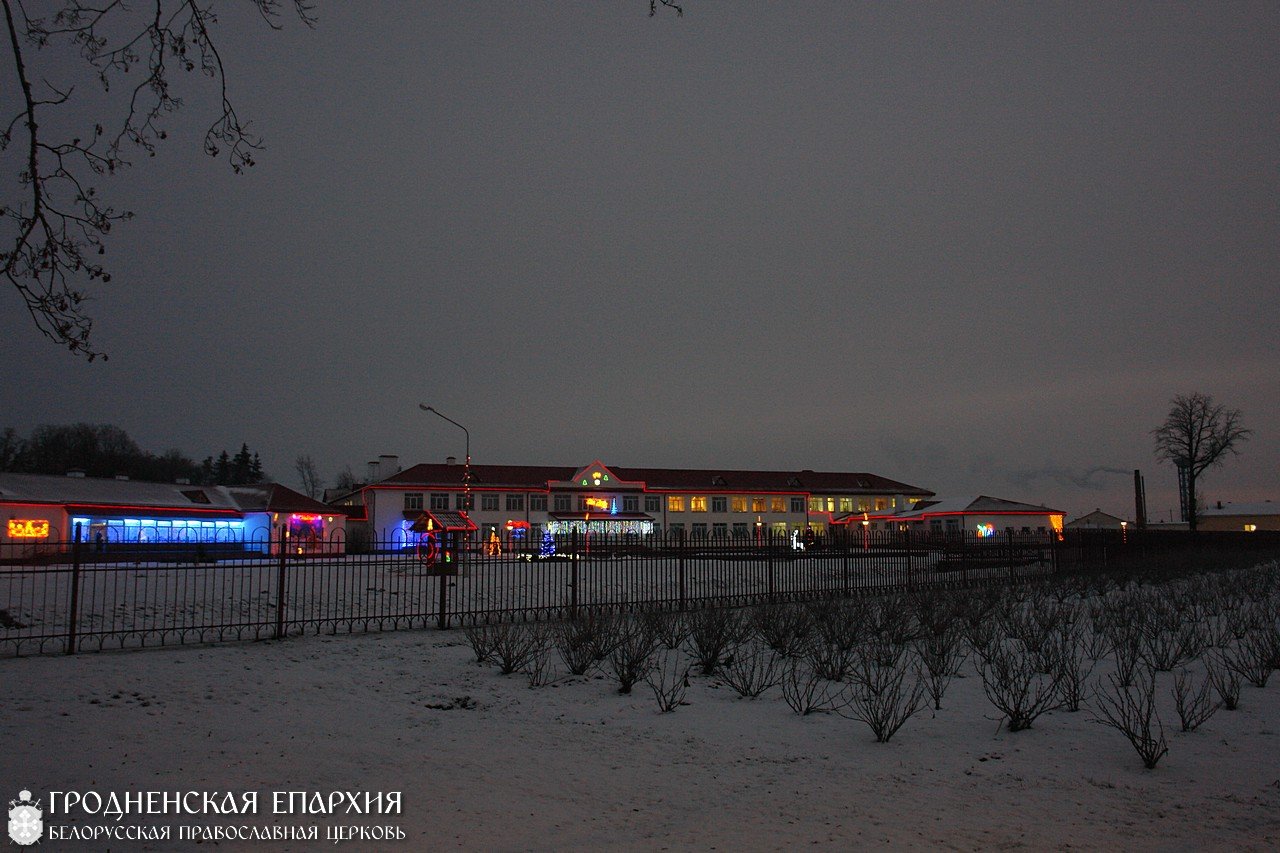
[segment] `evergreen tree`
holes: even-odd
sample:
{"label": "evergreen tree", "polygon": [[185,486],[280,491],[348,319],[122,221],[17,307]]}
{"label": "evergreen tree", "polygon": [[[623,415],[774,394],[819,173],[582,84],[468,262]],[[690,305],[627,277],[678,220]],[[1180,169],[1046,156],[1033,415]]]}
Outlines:
{"label": "evergreen tree", "polygon": [[224,448],[218,457],[214,467],[214,483],[218,485],[226,485],[231,483],[232,469],[231,460],[229,455]]}

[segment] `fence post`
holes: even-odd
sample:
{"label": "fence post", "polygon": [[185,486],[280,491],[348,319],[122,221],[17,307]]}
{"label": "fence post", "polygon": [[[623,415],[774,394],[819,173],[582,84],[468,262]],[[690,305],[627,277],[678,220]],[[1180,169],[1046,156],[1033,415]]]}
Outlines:
{"label": "fence post", "polygon": [[775,588],[774,565],[774,549],[775,539],[773,531],[769,531],[766,536],[767,570],[768,596],[770,602],[774,601]]}
{"label": "fence post", "polygon": [[284,635],[284,614],[286,599],[285,591],[287,582],[287,540],[286,535],[287,527],[282,524],[279,528],[279,562],[278,566],[275,639],[282,639]]}
{"label": "fence post", "polygon": [[1006,529],[1007,551],[1007,557],[1010,575],[1010,582],[1016,581],[1016,572],[1014,560],[1014,548],[1013,539],[1014,535],[1012,529]]}
{"label": "fence post", "polygon": [[76,652],[77,641],[79,594],[81,567],[81,523],[77,522],[74,527],[74,537],[72,545],[72,556],[73,560],[71,582],[69,609],[68,636],[66,654],[70,655]]}
{"label": "fence post", "polygon": [[447,569],[442,566],[438,570],[438,627],[441,631],[448,627],[447,595],[448,581]]}
{"label": "fence post", "polygon": [[851,594],[849,572],[850,551],[851,545],[850,539],[847,529],[842,537],[842,588],[844,597],[849,598]]}
{"label": "fence post", "polygon": [[686,579],[685,552],[683,540],[683,531],[681,531],[677,540],[677,561],[679,596],[679,609],[683,612],[686,608]]}
{"label": "fence post", "polygon": [[577,620],[579,572],[578,530],[574,529],[571,534],[572,554],[570,577],[570,620]]}

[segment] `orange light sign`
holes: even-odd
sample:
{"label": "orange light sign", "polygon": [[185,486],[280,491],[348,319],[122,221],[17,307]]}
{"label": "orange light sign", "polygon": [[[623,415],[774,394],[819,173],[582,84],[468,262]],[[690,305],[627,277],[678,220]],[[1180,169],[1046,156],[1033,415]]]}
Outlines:
{"label": "orange light sign", "polygon": [[7,530],[9,538],[28,538],[41,539],[48,538],[51,524],[46,520],[20,519],[9,519],[7,525]]}
{"label": "orange light sign", "polygon": [[609,503],[607,499],[599,498],[585,498],[585,506],[589,509],[595,509],[607,511],[609,508]]}

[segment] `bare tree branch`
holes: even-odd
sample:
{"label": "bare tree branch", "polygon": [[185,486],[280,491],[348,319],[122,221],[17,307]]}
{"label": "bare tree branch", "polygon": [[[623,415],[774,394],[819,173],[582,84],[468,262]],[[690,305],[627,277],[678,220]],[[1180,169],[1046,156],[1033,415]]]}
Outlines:
{"label": "bare tree branch", "polygon": [[[228,95],[225,68],[211,31],[216,21],[210,0],[154,0],[146,5],[146,18],[137,17],[123,0],[105,0],[96,6],[83,0],[60,0],[51,14],[33,18],[20,0],[2,0],[13,68],[22,94],[22,105],[0,136],[0,151],[6,150],[17,134],[26,133],[26,150],[18,180],[22,196],[0,206],[0,219],[14,224],[14,242],[0,248],[0,267],[6,280],[19,292],[38,330],[47,338],[90,360],[104,355],[89,341],[93,326],[86,286],[111,282],[111,274],[94,257],[106,254],[105,239],[113,225],[134,215],[105,203],[92,181],[131,164],[124,154],[131,146],[154,156],[157,143],[167,138],[162,119],[181,108],[182,100],[171,91],[172,71],[198,72],[216,82],[220,93],[220,112],[205,134],[203,149],[210,157],[225,155],[236,174],[253,165],[253,153],[261,148],[261,140],[250,134]],[[88,134],[60,140],[49,139],[39,119],[42,111],[63,106],[71,100],[75,87],[56,84],[37,72],[35,77],[50,94],[37,94],[32,73],[44,48],[73,47],[104,91],[110,93],[113,81],[137,67],[146,70],[142,80],[132,87],[117,131],[110,135],[100,120]],[[272,29],[277,29],[285,0],[249,0]],[[305,26],[316,24],[312,3],[306,0],[287,0]],[[113,47],[114,34],[123,31],[126,38]],[[49,71],[67,71],[51,62]]]}

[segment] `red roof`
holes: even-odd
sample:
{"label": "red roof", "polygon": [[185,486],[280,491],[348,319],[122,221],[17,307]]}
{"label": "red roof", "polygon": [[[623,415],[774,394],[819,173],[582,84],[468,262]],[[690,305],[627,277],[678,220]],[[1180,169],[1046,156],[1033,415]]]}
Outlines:
{"label": "red roof", "polygon": [[[822,493],[893,494],[932,496],[933,492],[876,475],[862,472],[764,471],[704,469],[625,468],[609,466],[621,480],[643,482],[649,491],[696,491],[732,493],[775,492],[806,494]],[[579,470],[572,467],[498,465],[480,465],[472,464],[472,487],[483,489],[501,488],[544,489],[552,482],[565,482]],[[417,464],[380,482],[374,486],[413,486],[445,488],[455,490],[462,488],[464,466],[457,464]]]}

